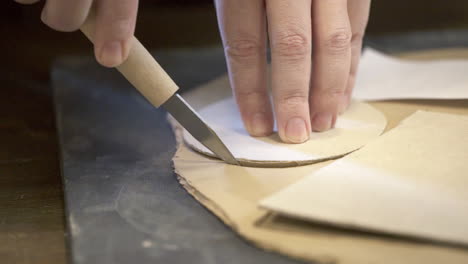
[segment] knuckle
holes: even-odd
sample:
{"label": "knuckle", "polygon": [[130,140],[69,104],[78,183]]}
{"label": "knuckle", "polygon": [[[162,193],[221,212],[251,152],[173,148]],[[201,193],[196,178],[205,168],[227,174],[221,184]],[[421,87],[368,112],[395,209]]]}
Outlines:
{"label": "knuckle", "polygon": [[327,93],[330,97],[335,97],[343,95],[344,91],[345,90],[341,89],[333,88],[334,89],[329,89]]}
{"label": "knuckle", "polygon": [[254,90],[247,90],[243,91],[235,90],[235,98],[240,111],[244,115],[249,115],[249,113],[254,113],[260,111],[258,110],[263,110],[269,107],[269,99],[268,95],[266,91]]}
{"label": "knuckle", "polygon": [[316,102],[319,101],[323,101],[325,102],[332,101],[337,98],[341,97],[344,93],[346,88],[345,86],[346,84],[340,85],[342,84],[338,85],[336,83],[332,83],[332,84],[325,85],[321,87],[314,87],[314,90],[313,88],[310,96],[312,100]]}
{"label": "knuckle", "polygon": [[123,39],[127,38],[133,34],[133,26],[132,19],[131,19],[127,17],[122,17],[124,18],[118,18],[114,21],[113,26],[114,30],[113,31],[114,36],[118,39]]}
{"label": "knuckle", "polygon": [[351,34],[349,30],[344,28],[342,29],[338,29],[333,31],[326,36],[324,40],[324,44],[325,48],[329,53],[334,54],[340,54],[346,52],[351,46],[351,38],[352,38]]}
{"label": "knuckle", "polygon": [[236,98],[241,102],[244,102],[248,100],[262,98],[267,96],[266,92],[265,91],[253,90],[249,90],[235,89]]}
{"label": "knuckle", "polygon": [[245,38],[243,39],[239,39],[225,42],[225,51],[228,56],[235,59],[239,59],[252,58],[257,56],[264,50],[264,46],[257,40]]}
{"label": "knuckle", "polygon": [[[321,98],[327,98],[328,100],[332,100],[336,98],[340,98],[343,94],[344,93],[344,89],[341,89],[337,87],[331,87],[329,88],[324,90],[322,94],[321,92]],[[344,86],[343,88],[345,88]]]}
{"label": "knuckle", "polygon": [[308,94],[303,91],[295,90],[296,91],[291,91],[285,94],[280,96],[279,99],[278,104],[279,102],[280,107],[292,108],[296,108],[303,105],[308,103]]}
{"label": "knuckle", "polygon": [[364,33],[362,32],[356,32],[352,34],[351,41],[351,46],[354,47],[359,47],[363,44],[362,43],[364,37]]}
{"label": "knuckle", "polygon": [[310,55],[311,49],[311,42],[308,37],[301,33],[295,32],[289,32],[281,35],[278,39],[275,44],[273,48],[275,53],[279,56],[293,60],[301,59],[305,57]]}

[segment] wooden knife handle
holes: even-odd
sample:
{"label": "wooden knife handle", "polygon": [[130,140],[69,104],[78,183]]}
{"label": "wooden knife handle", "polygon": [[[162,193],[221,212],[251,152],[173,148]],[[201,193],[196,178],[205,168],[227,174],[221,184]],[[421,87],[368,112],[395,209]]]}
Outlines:
{"label": "wooden knife handle", "polygon": [[[156,107],[158,107],[168,100],[178,90],[178,86],[175,83],[136,37],[132,37],[132,46],[128,57],[121,65],[116,67],[126,78],[150,103]],[[87,19],[80,29],[93,43],[95,24],[95,11],[91,9]]]}

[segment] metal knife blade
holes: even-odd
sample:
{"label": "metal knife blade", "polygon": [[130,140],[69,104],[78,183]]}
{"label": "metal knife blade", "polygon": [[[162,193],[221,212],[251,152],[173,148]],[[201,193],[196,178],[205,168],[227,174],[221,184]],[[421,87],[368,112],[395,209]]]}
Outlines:
{"label": "metal knife blade", "polygon": [[162,106],[197,140],[225,162],[234,165],[240,165],[239,163],[228,149],[217,135],[203,120],[196,112],[179,94],[176,93],[168,99]]}

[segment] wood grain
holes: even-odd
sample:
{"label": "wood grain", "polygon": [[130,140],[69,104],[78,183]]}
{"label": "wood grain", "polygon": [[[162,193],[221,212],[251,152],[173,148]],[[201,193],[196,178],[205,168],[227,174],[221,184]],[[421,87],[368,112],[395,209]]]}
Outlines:
{"label": "wood grain", "polygon": [[47,87],[22,81],[0,77],[1,88],[0,93],[0,255],[0,263],[64,263],[66,259],[63,196],[60,179],[56,140],[51,99]]}

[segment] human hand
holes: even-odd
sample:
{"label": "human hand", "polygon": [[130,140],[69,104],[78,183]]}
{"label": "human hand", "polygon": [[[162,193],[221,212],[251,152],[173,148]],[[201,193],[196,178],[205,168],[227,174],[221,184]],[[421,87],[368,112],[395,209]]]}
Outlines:
{"label": "human hand", "polygon": [[272,133],[273,125],[273,113],[267,89],[267,37],[270,43],[272,62],[271,82],[274,111],[280,136],[283,141],[289,143],[300,143],[307,140],[311,131],[326,131],[334,126],[337,115],[345,110],[349,105],[361,51],[363,37],[369,16],[370,0],[215,0],[221,34],[225,50],[231,82],[245,127],[252,136],[265,136]]}
{"label": "human hand", "polygon": [[[94,4],[96,9],[96,23],[94,45],[95,56],[98,62],[103,65],[109,67],[114,67],[120,65],[128,56],[131,46],[131,39],[134,34],[138,5],[138,0],[94,0]],[[93,4],[93,0],[47,0],[43,9],[41,18],[44,23],[55,30],[68,32],[78,30],[87,18],[90,9]],[[22,4],[32,4],[41,0],[14,0]]]}

